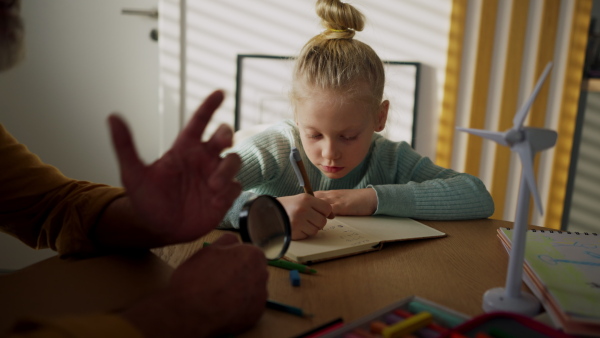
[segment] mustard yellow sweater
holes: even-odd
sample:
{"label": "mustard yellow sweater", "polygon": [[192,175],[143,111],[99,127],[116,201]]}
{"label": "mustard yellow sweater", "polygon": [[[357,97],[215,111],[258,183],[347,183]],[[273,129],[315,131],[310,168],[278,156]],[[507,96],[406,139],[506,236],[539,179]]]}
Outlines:
{"label": "mustard yellow sweater", "polygon": [[[96,249],[89,235],[104,209],[115,199],[124,194],[124,189],[66,178],[58,169],[44,163],[25,146],[21,144],[0,124],[0,231],[13,235],[33,248],[50,248],[63,255],[67,254],[94,253]],[[94,315],[58,317],[54,318],[22,318],[9,333],[0,332],[1,337],[4,333],[9,337],[141,337],[140,333],[127,321],[115,314],[96,314]]]}

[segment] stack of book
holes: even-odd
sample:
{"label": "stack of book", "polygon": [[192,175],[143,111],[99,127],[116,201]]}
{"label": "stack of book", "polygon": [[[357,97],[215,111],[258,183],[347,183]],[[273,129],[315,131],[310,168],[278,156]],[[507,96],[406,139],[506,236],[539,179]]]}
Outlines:
{"label": "stack of book", "polygon": [[[600,336],[600,235],[593,233],[588,233],[542,230],[527,230],[523,280],[542,304],[555,325],[567,333],[575,335],[587,335]],[[512,234],[512,230],[507,228],[498,228],[498,235],[506,249],[510,252]]]}

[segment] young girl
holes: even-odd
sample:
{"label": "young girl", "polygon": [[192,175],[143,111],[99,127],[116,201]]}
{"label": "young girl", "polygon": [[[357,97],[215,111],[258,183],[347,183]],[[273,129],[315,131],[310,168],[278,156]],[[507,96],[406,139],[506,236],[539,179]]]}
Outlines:
{"label": "young girl", "polygon": [[[326,31],[312,38],[302,49],[295,65],[291,95],[296,120],[282,122],[246,140],[229,151],[241,155],[242,166],[237,178],[241,182],[244,191],[231,208],[221,226],[237,228],[239,212],[246,201],[257,194],[275,195],[288,213],[292,227],[292,239],[302,239],[315,234],[335,215],[388,215],[418,219],[445,220],[487,218],[495,211],[493,201],[485,186],[478,178],[434,165],[429,158],[420,156],[405,142],[393,142],[376,133],[384,129],[390,102],[383,99],[385,77],[383,63],[369,46],[352,38],[356,31],[362,31],[364,24],[364,16],[349,4],[336,0],[317,0],[316,10]],[[293,146],[298,147],[316,196],[303,193],[289,159],[290,151]]]}

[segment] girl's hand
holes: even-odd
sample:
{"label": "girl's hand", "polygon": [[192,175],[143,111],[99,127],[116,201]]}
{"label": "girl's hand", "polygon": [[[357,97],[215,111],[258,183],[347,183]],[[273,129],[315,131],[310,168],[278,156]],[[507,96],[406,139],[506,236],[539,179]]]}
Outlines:
{"label": "girl's hand", "polygon": [[365,188],[363,189],[346,189],[340,190],[318,191],[315,192],[315,196],[324,201],[329,203],[332,206],[334,215],[345,215],[362,216],[371,215],[377,210],[377,196],[375,190],[371,188]]}
{"label": "girl's hand", "polygon": [[277,198],[281,204],[282,204],[290,219],[292,234],[292,240],[297,240],[306,238],[314,235],[325,226],[327,222],[327,218],[333,218],[332,206],[327,202],[305,193],[296,195]]}

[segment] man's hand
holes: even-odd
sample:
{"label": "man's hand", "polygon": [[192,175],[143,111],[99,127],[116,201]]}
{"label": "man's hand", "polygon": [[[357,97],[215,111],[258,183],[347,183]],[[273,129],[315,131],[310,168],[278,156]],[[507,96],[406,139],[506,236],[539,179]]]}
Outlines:
{"label": "man's hand", "polygon": [[314,235],[325,226],[327,222],[327,218],[334,218],[331,205],[325,201],[305,193],[296,195],[277,198],[286,211],[290,220],[293,240],[303,239]]}
{"label": "man's hand", "polygon": [[234,235],[226,234],[210,245],[200,250],[176,269],[166,290],[135,305],[123,313],[124,317],[131,322],[147,337],[212,337],[225,334],[240,333],[255,324],[264,311],[267,298],[267,284],[268,274],[266,260],[261,250],[254,246],[240,243]]}
{"label": "man's hand", "polygon": [[141,219],[146,234],[139,235],[161,239],[153,245],[164,245],[193,240],[203,235],[216,227],[241,191],[241,186],[234,178],[240,167],[240,158],[234,153],[222,159],[219,155],[223,149],[231,146],[233,134],[232,129],[222,124],[207,142],[201,142],[202,135],[211,117],[222,101],[224,96],[220,90],[210,95],[195,113],[186,127],[178,136],[171,149],[155,162],[149,165],[142,163],[135,148],[129,129],[122,119],[112,114],[109,119],[113,143],[119,162],[122,182],[127,191],[128,202],[134,211]]}
{"label": "man's hand", "polygon": [[375,190],[371,188],[366,188],[364,189],[347,189],[339,190],[319,191],[315,192],[315,196],[329,203],[332,206],[334,215],[361,216],[371,215],[377,210],[377,196]]}

